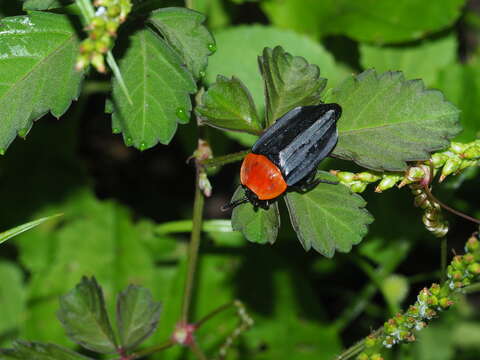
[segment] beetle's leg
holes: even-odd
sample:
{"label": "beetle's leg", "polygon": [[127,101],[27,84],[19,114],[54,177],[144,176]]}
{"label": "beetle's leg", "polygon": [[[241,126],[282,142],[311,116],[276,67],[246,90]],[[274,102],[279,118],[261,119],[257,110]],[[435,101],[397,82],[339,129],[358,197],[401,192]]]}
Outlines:
{"label": "beetle's leg", "polygon": [[318,184],[323,183],[334,185],[338,185],[340,181],[332,181],[315,178],[316,174],[315,170],[306,181],[300,185],[296,186],[291,186],[292,191],[296,191],[301,193],[305,193],[311,190],[317,186]]}

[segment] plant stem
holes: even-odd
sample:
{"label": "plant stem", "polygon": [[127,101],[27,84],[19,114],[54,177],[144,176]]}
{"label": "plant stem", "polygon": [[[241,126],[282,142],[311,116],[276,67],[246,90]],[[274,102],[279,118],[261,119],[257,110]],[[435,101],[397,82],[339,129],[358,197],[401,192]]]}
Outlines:
{"label": "plant stem", "polygon": [[198,321],[196,323],[197,328],[198,328],[203,324],[209,320],[214,317],[218,314],[234,306],[235,302],[230,302],[219,307],[208,314]]}
{"label": "plant stem", "polygon": [[191,344],[190,349],[196,357],[200,360],[207,360],[207,358],[201,349],[198,345],[196,341],[194,341],[192,345]]}
{"label": "plant stem", "polygon": [[96,93],[107,93],[111,91],[112,90],[111,83],[107,81],[86,81],[84,85],[83,90],[83,94],[88,95]]}
{"label": "plant stem", "polygon": [[208,159],[205,160],[201,162],[201,165],[207,168],[212,167],[216,167],[225,165],[230,163],[237,162],[243,159],[250,151],[251,150],[247,150],[239,152],[230,154],[214,158]]}
{"label": "plant stem", "polygon": [[95,12],[90,0],[77,0],[76,3],[79,8],[86,23],[88,24],[95,15]]}
{"label": "plant stem", "polygon": [[193,223],[190,242],[188,250],[188,261],[187,278],[185,283],[181,319],[182,323],[187,324],[188,322],[192,297],[194,283],[197,266],[198,254],[200,242],[200,238],[202,227],[203,216],[204,198],[203,193],[199,186],[199,176],[198,163],[197,165],[197,172],[195,188],[195,194],[193,210]]}
{"label": "plant stem", "polygon": [[156,353],[167,349],[173,346],[174,344],[173,340],[169,340],[159,345],[153,346],[137,352],[131,355],[130,358],[132,360],[138,359],[154,353]]}
{"label": "plant stem", "polygon": [[[347,349],[335,358],[335,360],[347,360],[352,358],[362,352],[365,348],[365,340],[361,340],[352,346]],[[376,337],[382,333],[383,329],[383,327],[381,327],[371,334]]]}
{"label": "plant stem", "polygon": [[[157,225],[155,229],[155,233],[159,235],[166,235],[170,234],[191,232],[193,227],[193,220],[180,220],[178,221],[173,221],[164,223]],[[203,221],[202,226],[202,231],[207,232],[214,232],[229,233],[233,232],[230,220],[225,220],[219,219],[217,220],[211,220]]]}
{"label": "plant stem", "polygon": [[480,291],[480,283],[477,283],[464,288],[464,292],[467,294],[478,292]]}
{"label": "plant stem", "polygon": [[126,85],[121,72],[117,63],[111,51],[108,51],[107,56],[107,62],[113,73],[119,85],[128,101],[130,105],[133,105],[133,103]]}

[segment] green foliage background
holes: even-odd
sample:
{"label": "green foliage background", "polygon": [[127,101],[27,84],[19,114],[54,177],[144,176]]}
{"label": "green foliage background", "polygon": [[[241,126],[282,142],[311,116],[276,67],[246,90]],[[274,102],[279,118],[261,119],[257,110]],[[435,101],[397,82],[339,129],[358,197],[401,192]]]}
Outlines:
{"label": "green foliage background", "polygon": [[[159,145],[145,153],[125,146],[129,136],[112,135],[109,117],[103,114],[105,96],[96,86],[103,80],[100,76],[86,81],[81,97],[58,122],[49,115],[41,119],[29,133],[31,122],[50,109],[59,116],[66,106],[64,98],[60,104],[43,101],[41,108],[29,108],[35,101],[17,95],[30,119],[19,119],[10,102],[0,103],[2,125],[9,119],[16,124],[14,133],[0,138],[3,150],[23,128],[26,141],[17,138],[0,161],[0,228],[7,229],[31,219],[60,212],[65,215],[24,234],[1,248],[0,259],[0,344],[7,347],[15,337],[61,344],[73,348],[56,318],[59,297],[74,287],[83,275],[94,275],[104,290],[107,303],[113,313],[114,295],[133,282],[151,290],[154,299],[163,303],[159,328],[148,344],[158,343],[169,337],[179,314],[185,268],[187,228],[164,230],[167,222],[190,218],[193,193],[193,170],[183,162],[196,146],[195,126],[172,123],[149,139],[132,127],[132,144],[139,148],[167,142],[175,134],[169,147]],[[235,298],[243,300],[256,323],[229,355],[229,359],[276,360],[331,359],[345,347],[380,325],[391,312],[409,303],[421,287],[438,279],[440,244],[421,226],[421,210],[415,209],[407,189],[381,193],[366,192],[367,208],[376,217],[365,239],[348,254],[337,254],[330,260],[300,247],[283,209],[279,237],[274,246],[248,243],[240,234],[218,224],[209,227],[204,236],[195,311],[198,317]],[[439,89],[462,111],[461,120],[464,130],[456,139],[469,142],[479,136],[480,66],[477,45],[480,33],[479,1],[445,0],[440,4],[411,0],[366,1],[360,6],[357,0],[314,1],[280,0],[249,1],[193,0],[193,7],[206,14],[206,23],[215,36],[217,51],[210,58],[204,79],[206,85],[214,83],[218,74],[239,79],[251,92],[260,119],[264,117],[263,87],[256,60],[265,46],[281,45],[286,51],[321,67],[321,76],[329,79],[325,91],[334,100],[331,89],[351,74],[373,67],[379,72],[401,69],[407,79],[422,78],[428,87]],[[414,360],[474,360],[480,353],[480,299],[477,294],[461,300],[457,307],[421,333],[419,341],[391,352],[390,359]],[[475,168],[450,180],[436,191],[443,200],[478,218],[478,172]],[[206,216],[215,219],[225,215],[218,211],[236,189],[238,167],[230,166],[213,177],[214,195],[207,201]],[[213,353],[236,324],[232,314],[225,314],[202,328],[197,336],[208,353]],[[250,146],[256,137],[248,134],[210,130],[209,137],[216,155]],[[449,245],[457,248],[474,229],[472,225],[452,217]],[[400,274],[411,291],[404,299],[393,300],[387,286],[392,274]],[[195,92],[194,80],[181,73],[178,78],[150,79],[153,91],[161,94],[163,83],[184,81],[184,92]],[[22,14],[21,2],[12,0],[0,3],[0,17]],[[190,107],[190,99],[169,94],[172,98],[171,115]],[[172,360],[191,357],[177,347],[151,358]],[[323,167],[358,170],[352,163],[327,159]],[[137,33],[131,43],[133,50],[155,34],[150,30]],[[151,50],[153,60],[179,61],[159,48]],[[145,3],[153,8],[170,5],[183,6],[183,2],[157,0]],[[76,96],[75,78],[68,89],[58,88],[62,95]],[[114,128],[127,128],[114,108]],[[143,59],[125,52],[122,59],[127,63]],[[35,67],[30,76],[43,76],[43,69]],[[144,116],[157,117],[159,108]],[[120,111],[130,111],[122,100]],[[373,272],[363,272],[365,261]],[[196,64],[197,76],[205,64]],[[134,85],[136,73],[126,80]],[[34,0],[25,3],[35,7]]]}

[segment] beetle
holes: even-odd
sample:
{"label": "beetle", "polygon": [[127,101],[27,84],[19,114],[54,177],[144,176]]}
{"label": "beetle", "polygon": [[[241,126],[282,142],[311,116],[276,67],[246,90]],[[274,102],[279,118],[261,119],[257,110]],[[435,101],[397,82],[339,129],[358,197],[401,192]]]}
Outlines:
{"label": "beetle", "polygon": [[312,189],[321,182],[333,184],[339,183],[316,179],[316,169],[320,162],[331,153],[338,141],[338,133],[336,124],[342,113],[340,105],[334,103],[326,104],[322,103],[318,105],[296,107],[282,116],[260,136],[253,146],[251,152],[243,160],[240,172],[240,181],[245,191],[245,197],[234,201],[221,208],[225,211],[247,202],[251,202],[255,208],[268,209],[270,205],[287,192],[292,191],[306,192]]}

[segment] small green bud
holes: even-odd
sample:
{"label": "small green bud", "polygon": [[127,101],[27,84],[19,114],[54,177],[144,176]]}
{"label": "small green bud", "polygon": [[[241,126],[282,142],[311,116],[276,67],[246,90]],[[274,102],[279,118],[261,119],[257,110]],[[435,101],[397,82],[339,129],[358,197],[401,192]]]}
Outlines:
{"label": "small green bud", "polygon": [[463,270],[464,268],[463,257],[459,255],[458,255],[454,257],[451,263],[452,267],[456,270]]}
{"label": "small green bud", "polygon": [[456,158],[451,158],[447,160],[442,170],[442,176],[443,178],[455,172],[459,169],[461,164],[461,160],[460,159],[455,157]]}
{"label": "small green bud", "polygon": [[356,179],[357,179],[363,182],[371,183],[379,180],[380,178],[380,176],[374,174],[369,172],[362,172],[356,175]]}
{"label": "small green bud", "polygon": [[378,353],[374,353],[376,354],[372,354],[370,358],[370,360],[383,360],[383,357]]}
{"label": "small green bud", "polygon": [[365,340],[365,344],[366,348],[370,348],[375,346],[377,343],[377,338],[376,338],[373,336],[368,336]]}
{"label": "small green bud", "polygon": [[466,244],[466,252],[474,252],[479,249],[480,245],[480,241],[475,236],[471,236],[468,240]]}
{"label": "small green bud", "polygon": [[417,181],[423,179],[425,176],[426,175],[424,170],[420,167],[410,167],[407,171],[406,175],[409,180],[413,181]]}
{"label": "small green bud", "polygon": [[350,172],[345,172],[341,171],[336,174],[336,175],[341,182],[349,183],[355,180],[355,174]]}
{"label": "small green bud", "polygon": [[455,303],[447,297],[444,297],[439,300],[439,304],[442,308],[447,309]]}
{"label": "small green bud", "polygon": [[470,264],[474,262],[475,260],[475,256],[474,258],[473,254],[468,253],[463,256],[463,262],[466,264]]}
{"label": "small green bud", "polygon": [[83,53],[91,53],[95,48],[95,42],[92,40],[88,38],[84,40],[83,40],[80,46],[80,52]]}
{"label": "small green bud", "polygon": [[103,55],[97,53],[93,55],[91,61],[92,65],[101,73],[107,72],[106,71]]}
{"label": "small green bud", "polygon": [[369,356],[365,353],[364,352],[360,353],[357,357],[357,360],[369,360]]}
{"label": "small green bud", "polygon": [[442,153],[433,153],[431,159],[432,163],[435,168],[439,168],[443,166],[448,159],[448,157],[446,154]]}
{"label": "small green bud", "polygon": [[457,154],[461,154],[466,148],[466,144],[455,142],[451,142],[450,149],[452,151]]}
{"label": "small green bud", "polygon": [[92,28],[95,28],[100,29],[105,27],[106,23],[103,17],[98,16],[93,18],[90,24]]}
{"label": "small green bud", "polygon": [[480,275],[480,264],[476,262],[469,264],[468,269],[469,272],[475,275]]}
{"label": "small green bud", "polygon": [[400,177],[395,175],[385,175],[378,185],[376,189],[375,188],[375,192],[381,192],[388,189],[392,188],[400,179]]}
{"label": "small green bud", "polygon": [[462,271],[456,270],[454,271],[453,271],[451,275],[454,280],[460,280],[463,278],[463,274]]}
{"label": "small green bud", "polygon": [[422,302],[427,302],[430,295],[431,295],[428,290],[429,289],[425,288],[421,290],[418,296],[418,300]]}
{"label": "small green bud", "polygon": [[428,298],[427,302],[429,306],[434,306],[438,305],[438,298],[435,296],[433,295]]}
{"label": "small green bud", "polygon": [[431,285],[430,290],[431,293],[436,296],[440,295],[441,288],[439,284],[434,283],[434,284]]}
{"label": "small green bud", "polygon": [[86,68],[89,64],[89,56],[87,55],[81,54],[77,59],[75,66],[76,71],[80,71]]}
{"label": "small green bud", "polygon": [[112,5],[114,6],[109,6],[107,10],[107,15],[112,18],[118,17],[120,15],[121,11],[121,10],[120,6],[116,5]]}
{"label": "small green bud", "polygon": [[119,25],[118,21],[110,20],[106,22],[106,30],[111,36],[115,35],[119,27]]}
{"label": "small green bud", "polygon": [[465,150],[462,154],[462,157],[466,159],[476,159],[480,157],[480,146],[478,145],[473,145],[475,146],[471,146]]}
{"label": "small green bud", "polygon": [[367,185],[367,183],[362,182],[358,181],[354,181],[349,184],[349,185],[352,192],[358,193],[362,193],[366,189]]}

